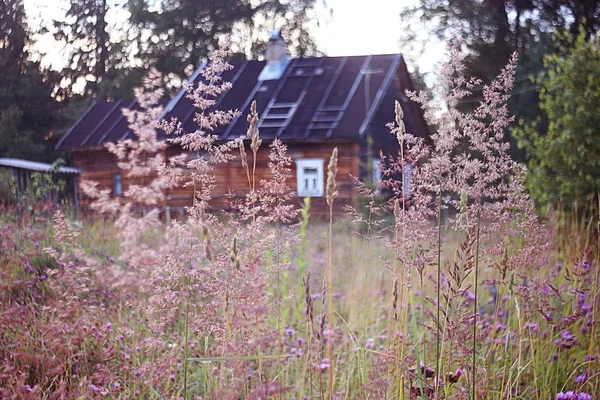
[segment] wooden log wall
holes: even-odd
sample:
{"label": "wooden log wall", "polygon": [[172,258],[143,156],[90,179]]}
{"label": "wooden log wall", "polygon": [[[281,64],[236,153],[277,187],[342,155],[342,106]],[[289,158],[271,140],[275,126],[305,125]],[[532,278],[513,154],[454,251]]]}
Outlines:
{"label": "wooden log wall", "polygon": [[[327,167],[333,148],[338,146],[338,171],[336,180],[338,195],[334,203],[335,212],[340,214],[344,205],[356,203],[356,194],[350,175],[359,176],[359,145],[355,143],[339,143],[335,144],[319,143],[317,144],[288,144],[288,155],[294,160],[302,158],[318,158],[323,159],[323,182],[326,187],[327,175]],[[75,166],[83,171],[82,179],[98,182],[98,189],[113,189],[115,174],[121,172],[117,166],[115,157],[105,150],[87,150],[74,152],[73,157]],[[216,177],[216,187],[212,194],[211,206],[216,210],[227,208],[227,194],[231,188],[238,198],[243,198],[249,191],[248,179],[236,152],[236,159],[226,164],[219,164],[214,173]],[[183,214],[183,207],[191,205],[193,196],[193,187],[180,187],[168,191],[167,200],[163,206],[170,206],[172,218]],[[256,186],[260,188],[260,181],[270,179],[272,175],[268,167],[269,157],[268,143],[264,142],[258,154],[256,165]],[[325,217],[329,211],[324,197],[312,197],[311,215],[316,218]],[[287,182],[292,189],[296,191],[296,163],[292,161],[291,170],[291,175]],[[122,187],[124,192],[134,181],[122,174]],[[169,158],[181,152],[179,148],[169,148],[166,155]],[[82,196],[81,206],[84,210],[89,207],[89,200]],[[251,150],[247,148],[248,160],[251,169],[253,163]],[[301,206],[303,199],[298,197],[294,200]]]}

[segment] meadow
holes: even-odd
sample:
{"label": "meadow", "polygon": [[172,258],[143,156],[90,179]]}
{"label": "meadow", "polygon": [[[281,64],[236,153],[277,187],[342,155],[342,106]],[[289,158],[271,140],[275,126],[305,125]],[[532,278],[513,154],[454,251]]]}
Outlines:
{"label": "meadow", "polygon": [[[214,97],[229,86],[218,79],[219,71],[227,67],[218,53],[205,74],[206,83],[188,93],[199,109],[196,122],[204,129],[173,140],[208,157],[170,160],[165,168],[157,128],[177,134],[176,122],[155,123],[160,110],[152,106],[161,93],[152,74],[147,80],[147,90],[136,93],[147,110],[131,112],[127,117],[138,139],[111,146],[123,170],[135,177],[154,177],[127,189],[125,204],[87,182],[81,188],[94,202],[95,217],[74,222],[58,210],[50,221],[3,211],[0,227],[0,305],[0,392],[1,398],[352,399],[593,399],[600,391],[598,314],[599,296],[598,215],[563,226],[551,213],[540,219],[523,185],[524,168],[510,159],[503,132],[512,121],[505,104],[514,81],[515,59],[511,60],[495,81],[485,86],[483,103],[470,113],[447,107],[470,95],[479,80],[463,78],[457,50],[453,50],[443,72],[434,102],[414,93],[410,96],[423,105],[428,122],[436,128],[431,145],[405,132],[400,104],[389,132],[398,139],[400,152],[381,163],[383,177],[378,192],[357,182],[362,205],[341,216],[332,212],[336,196],[337,155],[334,150],[328,165],[326,198],[330,207],[329,221],[312,221],[308,199],[301,208],[294,206],[294,192],[287,184],[291,162],[281,141],[262,145],[255,112],[248,117],[250,151],[247,155],[241,139],[223,144],[210,134],[210,125],[229,122],[235,114],[209,112]],[[209,206],[213,164],[222,162],[242,162],[248,177],[249,193],[238,203],[232,195],[232,212],[212,213]],[[193,184],[197,195],[185,221],[163,221],[157,208],[164,189],[180,184]],[[260,150],[270,152],[271,178],[262,182],[254,179],[253,161]],[[409,163],[412,180],[409,189],[404,184]]]}

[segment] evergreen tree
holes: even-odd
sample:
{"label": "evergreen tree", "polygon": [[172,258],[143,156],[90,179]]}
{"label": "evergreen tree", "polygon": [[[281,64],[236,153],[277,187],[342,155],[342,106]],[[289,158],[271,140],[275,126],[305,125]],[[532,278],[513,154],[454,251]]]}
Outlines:
{"label": "evergreen tree", "polygon": [[54,21],[56,31],[54,35],[56,40],[65,43],[66,56],[68,63],[62,72],[64,78],[61,84],[65,91],[65,97],[70,97],[76,84],[84,85],[84,94],[95,94],[98,87],[108,68],[110,45],[109,41],[110,37],[106,27],[106,18],[108,7],[106,0],[71,0],[69,8],[63,20]]}
{"label": "evergreen tree", "polygon": [[[464,45],[467,76],[476,76],[488,81],[494,78],[513,52],[517,52],[519,57],[515,88],[509,106],[517,121],[521,120],[527,123],[534,121],[540,114],[538,103],[539,84],[531,80],[544,71],[543,55],[556,50],[551,34],[557,29],[568,27],[573,35],[575,24],[585,20],[585,29],[587,37],[593,33],[600,23],[600,0],[467,0],[457,1],[419,0],[416,5],[408,8],[401,14],[401,18],[406,27],[401,41],[405,46],[418,53],[420,44],[416,39],[412,26],[418,24],[426,26],[430,33],[442,40],[453,38],[461,38]],[[474,91],[474,99],[465,99],[460,106],[468,109],[479,101],[483,88]],[[518,151],[515,140],[511,135],[513,157],[522,161],[526,156],[523,151]]]}
{"label": "evergreen tree", "polygon": [[[428,28],[429,32],[442,40],[447,40],[452,37],[460,37],[464,42],[468,59],[467,65],[469,72],[476,76],[490,78],[496,75],[511,53],[516,51],[522,59],[519,63],[532,62],[526,58],[533,53],[539,56],[536,46],[541,46],[550,51],[551,43],[548,36],[557,29],[569,28],[572,37],[576,36],[578,24],[584,21],[584,26],[587,37],[597,31],[600,26],[600,0],[469,0],[442,2],[435,0],[419,0],[416,5],[409,7],[400,15],[405,25],[416,23],[424,24]],[[414,29],[405,29],[401,41],[408,46],[415,45]],[[540,59],[539,67],[543,66]]]}
{"label": "evergreen tree", "polygon": [[154,3],[147,0],[129,0],[130,21],[137,32],[136,46],[145,65],[153,65],[165,74],[181,78],[187,77],[219,44],[226,37],[230,37],[233,51],[237,57],[256,57],[265,51],[262,43],[266,42],[270,30],[276,27],[281,29],[283,36],[287,39],[290,53],[296,56],[302,56],[315,53],[316,47],[307,25],[309,20],[314,17],[314,7],[318,0],[297,0],[282,2],[275,0],[204,0],[200,1],[182,0],[161,0],[157,8]]}
{"label": "evergreen tree", "polygon": [[559,52],[545,56],[545,64],[548,70],[546,74],[537,80],[541,86],[540,99],[541,116],[531,123],[524,124],[515,131],[521,147],[525,148],[530,156],[528,180],[530,189],[538,204],[572,210],[577,203],[579,210],[597,207],[600,185],[600,39],[587,39],[587,33],[584,28],[576,40],[569,40],[563,35],[560,42],[564,42]]}
{"label": "evergreen tree", "polygon": [[123,8],[125,3],[120,0],[69,0],[69,7],[64,18],[54,22],[54,33],[55,39],[65,44],[66,56],[68,63],[61,73],[63,79],[59,86],[59,96],[67,100],[79,94],[84,96],[101,97],[132,97],[133,88],[140,84],[143,74],[140,68],[136,68],[130,61],[131,51],[126,26],[114,24],[109,26],[108,19],[110,12],[116,17]]}
{"label": "evergreen tree", "polygon": [[39,63],[30,61],[27,49],[30,34],[26,22],[26,17],[22,0],[3,0],[0,4],[0,69],[2,73],[0,77],[0,157],[13,157],[43,160],[48,160],[52,159],[51,151],[52,147],[51,138],[56,117],[57,109],[57,104],[52,95],[52,86],[45,71],[41,71]]}
{"label": "evergreen tree", "polygon": [[[231,38],[231,45],[236,57],[252,57],[262,54],[269,30],[278,25],[289,42],[291,55],[301,56],[315,53],[315,44],[308,28],[309,21],[315,17],[314,5],[321,0],[294,0],[283,2],[276,0],[107,0],[69,0],[69,8],[64,19],[54,21],[53,31],[56,39],[65,44],[68,64],[61,73],[63,78],[58,88],[60,98],[69,99],[78,95],[97,97],[131,97],[132,89],[140,84],[146,70],[154,66],[170,80],[183,81],[216,48],[225,37]],[[129,19],[122,24],[109,23],[111,15],[115,16],[129,14]]]}

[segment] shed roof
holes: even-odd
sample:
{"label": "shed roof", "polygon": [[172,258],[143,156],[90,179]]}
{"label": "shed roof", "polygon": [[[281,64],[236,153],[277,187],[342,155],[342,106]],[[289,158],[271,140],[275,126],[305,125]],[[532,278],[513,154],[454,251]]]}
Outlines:
{"label": "shed roof", "polygon": [[10,158],[0,158],[0,167],[7,167],[25,170],[49,173],[72,174],[81,174],[80,170],[76,168],[62,166],[56,169],[50,164],[26,160]]}
{"label": "shed roof", "polygon": [[[383,98],[390,98],[390,91],[403,105],[407,130],[419,136],[426,135],[426,127],[418,107],[406,98],[404,91],[413,89],[402,54],[304,58],[290,59],[280,79],[258,79],[266,65],[265,61],[245,61],[233,62],[233,69],[222,73],[223,80],[231,82],[233,87],[217,99],[215,108],[222,110],[238,109],[242,116],[226,126],[220,126],[213,132],[225,140],[245,135],[248,125],[246,119],[252,100],[256,101],[260,118],[259,125],[261,137],[265,139],[279,138],[289,141],[301,141],[320,142],[327,140],[349,141],[357,139],[376,125],[376,129],[385,130],[385,125],[393,120],[393,104],[386,104],[392,113],[385,113],[386,121],[377,121]],[[131,133],[121,112],[121,108],[135,108],[138,103],[117,101],[113,102],[98,102],[91,106],[81,118],[63,137],[57,145],[59,150],[74,150],[86,147],[97,147],[111,141],[127,138]],[[183,89],[165,106],[164,119],[176,118],[186,132],[197,130],[194,120],[195,108]],[[200,72],[202,64],[187,83],[196,84],[202,77]]]}

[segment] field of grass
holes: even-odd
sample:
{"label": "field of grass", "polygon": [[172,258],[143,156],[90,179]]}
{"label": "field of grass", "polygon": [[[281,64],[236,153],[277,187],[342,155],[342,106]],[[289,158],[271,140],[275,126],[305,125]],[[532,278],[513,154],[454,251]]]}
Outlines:
{"label": "field of grass", "polygon": [[[187,93],[201,111],[196,117],[203,130],[176,138],[203,156],[165,161],[162,156],[166,144],[157,140],[155,116],[162,114],[150,104],[160,97],[160,91],[142,98],[146,112],[128,114],[129,125],[139,139],[110,147],[124,173],[141,179],[118,198],[86,181],[81,186],[97,214],[88,220],[73,222],[58,210],[51,219],[34,218],[35,209],[2,210],[0,233],[0,397],[12,399],[108,398],[125,399],[477,399],[594,399],[600,394],[599,273],[598,215],[564,226],[551,213],[540,220],[523,185],[524,168],[511,160],[503,130],[512,122],[505,105],[514,77],[516,60],[512,60],[495,82],[483,90],[484,100],[472,114],[446,107],[465,97],[478,81],[456,78],[462,72],[456,48],[441,79],[438,103],[428,104],[423,97],[410,95],[423,105],[429,124],[438,128],[428,144],[404,131],[402,106],[396,102],[396,120],[389,130],[398,140],[400,151],[382,162],[381,196],[359,184],[361,207],[345,216],[332,214],[336,196],[337,148],[333,151],[327,170],[326,200],[330,208],[328,221],[311,221],[308,200],[301,210],[293,206],[296,196],[289,185],[292,161],[277,138],[265,150],[256,127],[259,118],[253,106],[246,139],[252,152],[247,154],[241,138],[222,144],[208,129],[231,120],[235,114],[204,113],[211,105],[198,89]],[[209,213],[215,163],[241,162],[248,180],[248,194],[241,200],[232,194],[231,212]],[[161,221],[159,209],[168,188],[184,183],[193,186],[196,195],[184,221]],[[206,93],[218,96],[227,86],[213,86],[224,66],[218,56],[208,71]],[[269,178],[255,179],[257,151],[269,151]],[[169,133],[176,129],[177,122],[160,126]]]}
{"label": "field of grass", "polygon": [[[200,275],[179,273],[172,264],[168,269],[155,265],[144,271],[144,277],[119,259],[121,252],[115,226],[97,221],[85,222],[82,227],[62,225],[62,234],[52,236],[52,223],[33,223],[17,226],[5,217],[1,230],[2,289],[0,390],[3,398],[108,398],[297,399],[301,398],[380,399],[439,398],[472,398],[474,365],[476,398],[549,399],[560,393],[595,394],[600,390],[597,318],[598,273],[596,252],[560,254],[552,247],[546,266],[509,271],[503,278],[494,261],[478,266],[477,324],[473,325],[474,301],[473,273],[474,257],[473,239],[444,230],[440,290],[441,322],[437,330],[437,264],[433,263],[409,270],[403,287],[394,276],[394,250],[390,245],[394,233],[373,234],[345,219],[334,223],[331,259],[332,279],[328,281],[328,225],[319,222],[267,230],[263,244],[240,238],[234,247],[214,245],[214,271],[209,264],[193,266],[194,260],[205,259],[204,249],[193,248],[173,262],[201,270]],[[177,278],[156,283],[152,269],[161,274],[177,274]],[[253,260],[253,244],[262,252]],[[157,236],[146,239],[154,244],[161,241]],[[46,248],[59,253],[50,257]],[[79,236],[66,237],[71,230]]]}

